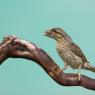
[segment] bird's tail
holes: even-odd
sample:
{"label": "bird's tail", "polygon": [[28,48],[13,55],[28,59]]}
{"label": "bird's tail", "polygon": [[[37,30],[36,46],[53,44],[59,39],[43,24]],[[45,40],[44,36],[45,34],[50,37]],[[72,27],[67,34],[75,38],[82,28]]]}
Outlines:
{"label": "bird's tail", "polygon": [[84,65],[82,68],[86,70],[88,70],[94,72],[95,72],[95,66],[91,66],[89,63],[88,65]]}

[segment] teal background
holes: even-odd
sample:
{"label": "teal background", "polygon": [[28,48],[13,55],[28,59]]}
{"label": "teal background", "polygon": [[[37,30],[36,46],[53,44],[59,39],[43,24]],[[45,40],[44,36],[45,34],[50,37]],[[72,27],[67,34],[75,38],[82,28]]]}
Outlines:
{"label": "teal background", "polygon": [[[56,27],[60,27],[62,28],[73,38],[74,42],[78,44],[81,48],[90,62],[91,64],[95,66],[95,43],[94,45],[95,37],[95,0],[0,0],[0,41],[2,41],[3,37],[6,35],[15,35],[18,37],[31,41],[36,44],[42,48],[57,62],[60,67],[63,67],[63,63],[61,59],[59,57],[55,49],[55,41],[46,37],[43,36],[44,31],[51,28]],[[86,88],[80,87],[67,87],[59,85],[55,82],[46,74],[42,68],[33,62],[28,60],[22,59],[13,59],[11,58],[7,60],[0,66],[0,95],[95,95],[95,91],[84,89]],[[86,75],[90,77],[95,78],[95,73],[93,73],[88,71],[82,70],[82,74]],[[68,72],[72,72],[76,73],[76,70],[69,69],[65,71]]]}

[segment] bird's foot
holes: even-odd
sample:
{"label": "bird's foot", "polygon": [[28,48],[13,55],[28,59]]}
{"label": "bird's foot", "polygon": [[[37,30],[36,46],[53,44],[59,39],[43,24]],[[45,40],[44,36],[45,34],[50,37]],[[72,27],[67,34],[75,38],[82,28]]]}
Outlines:
{"label": "bird's foot", "polygon": [[60,72],[62,72],[68,68],[63,67],[65,68],[60,68]]}
{"label": "bird's foot", "polygon": [[60,68],[61,73],[62,72],[68,68],[68,66],[65,62],[64,68]]}
{"label": "bird's foot", "polygon": [[60,68],[60,72],[63,72],[65,70],[62,68]]}

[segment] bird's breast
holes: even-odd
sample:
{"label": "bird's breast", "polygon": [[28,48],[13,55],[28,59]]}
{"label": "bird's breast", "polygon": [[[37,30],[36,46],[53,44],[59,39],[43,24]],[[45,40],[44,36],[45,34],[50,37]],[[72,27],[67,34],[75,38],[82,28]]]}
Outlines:
{"label": "bird's breast", "polygon": [[63,60],[65,62],[71,67],[74,68],[78,68],[80,64],[84,63],[83,62],[81,58],[77,56],[67,47],[61,46],[57,46],[57,50],[60,56]]}

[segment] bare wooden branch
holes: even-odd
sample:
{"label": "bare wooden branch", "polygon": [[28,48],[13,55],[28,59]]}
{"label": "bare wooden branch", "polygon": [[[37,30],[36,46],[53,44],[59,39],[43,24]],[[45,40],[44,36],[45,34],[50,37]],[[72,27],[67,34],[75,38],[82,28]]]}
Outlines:
{"label": "bare wooden branch", "polygon": [[76,74],[66,74],[62,71],[61,71],[59,67],[45,51],[38,47],[34,44],[28,41],[24,40],[21,39],[14,36],[8,36],[7,38],[6,36],[0,45],[0,63],[1,63],[5,60],[10,57],[15,58],[24,58],[35,62],[41,66],[53,80],[54,80],[59,84],[65,86],[81,86],[88,89],[93,90],[95,90],[95,79],[93,79],[89,77],[82,75],[81,76],[80,82],[78,79],[78,75]]}

